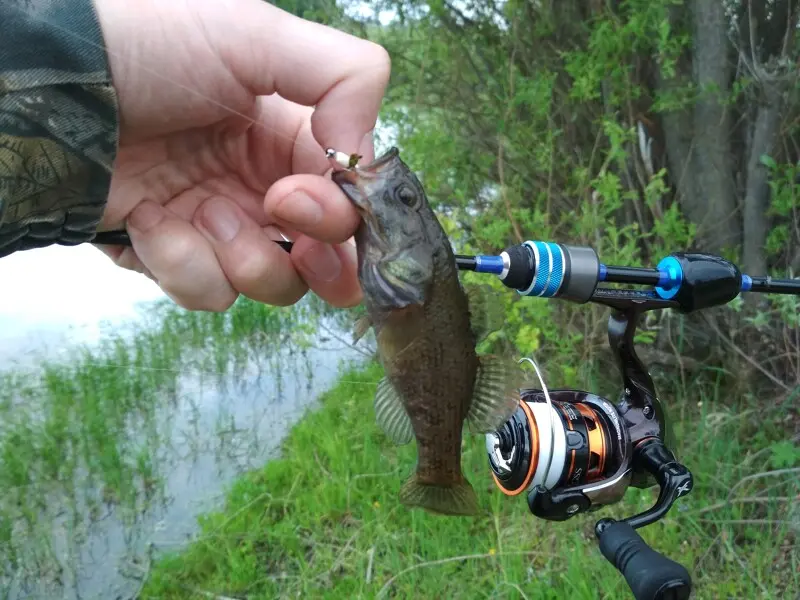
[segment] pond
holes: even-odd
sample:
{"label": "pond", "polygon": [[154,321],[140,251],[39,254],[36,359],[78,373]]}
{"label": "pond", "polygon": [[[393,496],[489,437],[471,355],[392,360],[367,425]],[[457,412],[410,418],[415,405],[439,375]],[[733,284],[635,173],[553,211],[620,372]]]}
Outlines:
{"label": "pond", "polygon": [[[259,467],[279,452],[280,443],[289,429],[336,379],[341,368],[363,360],[364,354],[343,341],[348,335],[324,318],[303,336],[294,336],[309,314],[301,308],[275,311],[247,304],[235,307],[226,315],[190,314],[171,307],[145,305],[136,309],[132,303],[161,296],[146,288],[131,288],[105,298],[106,303],[118,302],[108,315],[96,298],[93,316],[77,318],[61,306],[60,321],[19,317],[24,309],[11,307],[7,296],[0,312],[4,377],[0,382],[0,481],[5,493],[0,502],[0,584],[6,598],[126,599],[135,597],[150,557],[157,552],[178,550],[195,533],[197,515],[220,506],[228,485],[243,471]],[[106,268],[92,262],[94,277]],[[52,304],[39,309],[46,315]],[[53,288],[38,292],[56,294]]]}

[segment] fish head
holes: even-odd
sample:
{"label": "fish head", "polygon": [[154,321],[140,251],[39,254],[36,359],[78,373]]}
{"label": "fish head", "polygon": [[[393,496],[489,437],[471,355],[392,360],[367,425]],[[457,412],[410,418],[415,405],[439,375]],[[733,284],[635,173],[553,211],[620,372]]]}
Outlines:
{"label": "fish head", "polygon": [[434,273],[434,256],[447,241],[432,210],[420,181],[401,159],[395,147],[368,164],[334,172],[332,178],[352,203],[362,218],[362,222],[355,236],[359,263],[359,277],[365,296],[372,306],[388,311],[424,304]]}

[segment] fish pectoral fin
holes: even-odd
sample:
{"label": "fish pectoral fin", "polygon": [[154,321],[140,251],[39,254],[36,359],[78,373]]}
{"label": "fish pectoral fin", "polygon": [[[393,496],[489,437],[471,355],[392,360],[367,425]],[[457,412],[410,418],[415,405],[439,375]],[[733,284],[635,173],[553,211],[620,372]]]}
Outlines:
{"label": "fish pectoral fin", "polygon": [[420,507],[431,513],[443,515],[454,515],[469,516],[479,514],[480,509],[477,497],[471,484],[465,479],[460,483],[447,486],[422,483],[415,473],[402,486],[399,494],[400,500],[404,505]]}
{"label": "fish pectoral fin", "polygon": [[363,315],[355,321],[353,328],[352,337],[352,343],[355,344],[362,338],[373,324],[371,318],[367,315]]}
{"label": "fish pectoral fin", "polygon": [[470,319],[471,328],[478,341],[482,341],[491,333],[499,330],[503,327],[505,319],[505,310],[502,300],[491,286],[487,284],[464,283],[463,286],[469,303]]}
{"label": "fish pectoral fin", "polygon": [[377,423],[392,442],[398,445],[408,444],[413,438],[413,429],[411,421],[399,395],[388,378],[384,376],[378,384],[374,405]]}
{"label": "fish pectoral fin", "polygon": [[524,379],[524,372],[514,360],[500,356],[482,355],[479,359],[479,364],[471,403],[466,421],[472,433],[488,433],[496,431],[511,417],[519,405],[520,401],[520,388]]}

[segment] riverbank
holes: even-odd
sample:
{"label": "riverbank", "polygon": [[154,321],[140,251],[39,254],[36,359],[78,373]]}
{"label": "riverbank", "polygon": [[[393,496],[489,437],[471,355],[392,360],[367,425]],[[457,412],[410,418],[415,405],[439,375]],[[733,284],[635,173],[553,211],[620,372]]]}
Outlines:
{"label": "riverbank", "polygon": [[[321,396],[319,408],[297,422],[282,445],[281,457],[235,481],[222,508],[201,518],[199,535],[183,548],[141,567],[148,576],[140,597],[151,599],[318,597],[337,598],[411,597],[569,599],[630,598],[624,579],[602,558],[591,531],[597,515],[555,524],[533,519],[523,498],[509,499],[494,488],[488,472],[482,435],[465,438],[464,471],[475,488],[486,514],[473,519],[443,518],[405,509],[397,500],[397,490],[415,463],[415,446],[395,447],[388,442],[374,423],[372,398],[382,370],[375,365],[343,373],[335,387]],[[752,416],[744,407],[721,409],[711,397],[673,409],[680,444],[679,455],[695,474],[695,489],[662,521],[639,531],[657,550],[688,566],[695,582],[697,598],[794,598],[800,590],[800,557],[796,548],[798,477],[767,432],[778,426],[781,411],[761,410],[759,426],[764,433],[752,432]],[[654,490],[630,490],[623,502],[603,513],[617,518],[647,508],[655,499]]]}

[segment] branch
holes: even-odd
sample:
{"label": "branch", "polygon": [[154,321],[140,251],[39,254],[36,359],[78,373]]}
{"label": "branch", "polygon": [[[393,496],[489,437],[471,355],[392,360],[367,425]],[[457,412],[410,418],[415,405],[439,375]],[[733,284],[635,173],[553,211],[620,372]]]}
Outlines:
{"label": "branch", "polygon": [[504,144],[502,139],[498,135],[498,171],[501,195],[504,203],[508,220],[511,225],[518,243],[522,243],[524,239],[518,224],[513,216],[510,202],[507,194],[504,175],[504,166],[503,150]]}
{"label": "branch", "polygon": [[424,562],[414,565],[403,570],[389,579],[380,590],[377,595],[377,598],[382,597],[396,580],[407,573],[423,568],[431,567],[453,562],[458,562],[473,559],[479,559],[496,558],[500,556],[511,555],[542,556],[552,558],[556,558],[554,555],[536,551],[521,551],[517,552],[488,553],[457,556],[431,561]]}
{"label": "branch", "polygon": [[369,548],[368,554],[368,563],[366,571],[365,580],[366,584],[370,584],[372,579],[373,568],[375,551],[375,547],[374,545]]}
{"label": "branch", "polygon": [[747,482],[766,477],[778,476],[792,474],[800,474],[800,467],[796,468],[788,468],[769,471],[757,473],[743,477],[742,479],[733,486],[729,492],[728,499],[732,497],[735,490]]}
{"label": "branch", "polygon": [[745,498],[741,498],[721,502],[695,510],[686,511],[682,514],[686,515],[703,514],[703,513],[712,512],[722,508],[725,508],[735,503],[746,503],[767,504],[773,502],[788,502],[798,499],[791,497],[774,497],[770,498],[750,497]]}
{"label": "branch", "polygon": [[707,324],[714,330],[718,337],[733,349],[738,354],[763,374],[774,383],[788,392],[792,392],[793,388],[789,386],[767,371],[752,358],[742,350],[733,342],[722,333],[716,325],[708,317],[708,315],[703,315]]}

